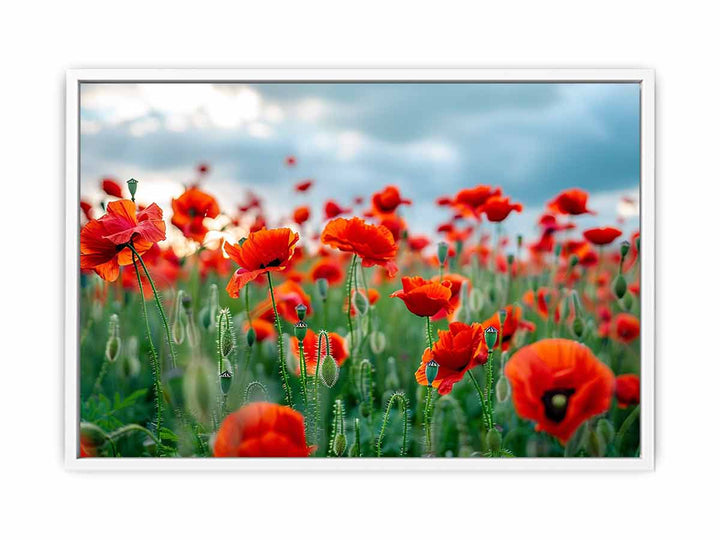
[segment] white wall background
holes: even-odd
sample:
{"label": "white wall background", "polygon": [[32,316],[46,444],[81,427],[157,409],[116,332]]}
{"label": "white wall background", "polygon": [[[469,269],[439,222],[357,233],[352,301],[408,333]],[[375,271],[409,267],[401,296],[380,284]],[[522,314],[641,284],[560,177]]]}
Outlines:
{"label": "white wall background", "polygon": [[[717,531],[719,355],[717,349],[718,112],[717,25],[708,3],[688,1],[677,4],[607,0],[603,2],[433,2],[424,7],[418,2],[295,2],[282,6],[212,2],[53,2],[42,7],[15,2],[4,11],[0,43],[3,54],[0,160],[3,234],[2,299],[0,486],[3,497],[0,535],[9,539],[69,534],[82,538],[336,538],[409,536],[452,538],[453,532],[479,538],[634,538],[662,534],[704,538]],[[82,474],[65,472],[62,465],[63,145],[64,69],[76,67],[230,67],[269,66],[647,67],[657,69],[657,471],[643,474],[335,474]]]}

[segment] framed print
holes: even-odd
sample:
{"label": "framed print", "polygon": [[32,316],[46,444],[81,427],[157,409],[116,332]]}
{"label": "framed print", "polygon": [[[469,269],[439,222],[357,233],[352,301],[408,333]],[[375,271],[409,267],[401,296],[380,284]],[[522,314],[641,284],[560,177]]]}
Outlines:
{"label": "framed print", "polygon": [[277,469],[648,470],[653,468],[654,378],[654,74],[648,70],[323,69],[232,69],[228,70],[76,70],[67,73],[66,400],[66,466],[75,469]]}

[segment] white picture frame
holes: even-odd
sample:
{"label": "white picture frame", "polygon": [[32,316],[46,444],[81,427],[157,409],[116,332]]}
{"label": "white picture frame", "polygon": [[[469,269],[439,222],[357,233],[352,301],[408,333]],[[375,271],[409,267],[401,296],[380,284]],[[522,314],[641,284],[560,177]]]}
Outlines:
{"label": "white picture frame", "polygon": [[[655,305],[655,199],[655,80],[653,71],[646,69],[372,69],[319,69],[315,68],[273,69],[91,69],[69,70],[66,75],[66,128],[65,333],[64,367],[65,411],[64,442],[66,468],[74,470],[241,470],[296,470],[300,471],[333,470],[355,471],[364,470],[528,471],[533,470],[552,471],[649,471],[654,469]],[[192,458],[136,458],[82,459],[78,458],[79,436],[78,338],[79,242],[79,113],[80,85],[84,83],[120,82],[294,82],[330,82],[334,81],[373,82],[563,82],[629,82],[640,84],[640,136],[641,182],[640,186],[641,266],[641,403],[640,424],[641,455],[637,458],[523,458],[501,459],[451,458],[364,458],[342,459],[252,458],[232,459]]]}

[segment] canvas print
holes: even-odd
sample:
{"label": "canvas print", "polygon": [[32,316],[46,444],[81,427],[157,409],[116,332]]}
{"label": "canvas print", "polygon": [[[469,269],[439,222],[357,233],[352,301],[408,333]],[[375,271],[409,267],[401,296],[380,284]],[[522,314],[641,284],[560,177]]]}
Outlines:
{"label": "canvas print", "polygon": [[201,82],[81,83],[79,162],[80,170],[78,433],[77,455],[83,459],[288,457],[301,459],[404,458],[631,458],[640,456],[640,293],[640,85],[636,83],[345,82],[209,83]]}

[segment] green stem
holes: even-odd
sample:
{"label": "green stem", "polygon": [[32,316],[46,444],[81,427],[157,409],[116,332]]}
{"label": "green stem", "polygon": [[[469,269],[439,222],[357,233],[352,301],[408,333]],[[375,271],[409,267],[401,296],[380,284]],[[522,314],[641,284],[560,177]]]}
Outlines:
{"label": "green stem", "polygon": [[427,454],[432,454],[431,422],[431,416],[430,416],[432,397],[432,393],[433,389],[431,385],[428,385],[426,391],[426,400],[424,414],[425,431],[426,445],[426,450]]}
{"label": "green stem", "polygon": [[133,263],[137,278],[139,287],[142,310],[146,328],[147,337],[150,345],[151,357],[151,368],[153,376],[155,391],[156,427],[159,434],[162,421],[162,390],[160,374],[160,364],[156,349],[153,343],[142,283],[140,274],[135,257],[135,253],[133,249]]}
{"label": "green stem", "polygon": [[301,391],[304,408],[303,412],[306,420],[306,437],[307,435],[307,422],[308,410],[307,387],[307,367],[305,363],[304,346],[303,342],[299,339],[298,341],[301,382]]}
{"label": "green stem", "polygon": [[638,405],[631,411],[623,422],[617,433],[616,438],[616,445],[619,452],[623,439],[626,433],[630,427],[638,417],[640,412],[640,406]]}
{"label": "green stem", "polygon": [[396,400],[399,402],[399,406],[403,415],[403,420],[404,424],[403,429],[403,437],[400,455],[401,457],[405,455],[406,451],[408,427],[409,425],[408,402],[404,394],[397,392],[395,392],[388,401],[377,442],[377,457],[382,457],[382,442],[389,419],[390,410],[393,404]]}
{"label": "green stem", "polygon": [[469,376],[478,394],[480,401],[483,419],[486,429],[489,430],[492,426],[489,418],[487,415],[487,406],[484,399],[484,395],[482,390],[475,376],[471,370],[468,370]]}
{"label": "green stem", "polygon": [[347,311],[347,317],[349,336],[349,350],[352,359],[354,352],[354,348],[353,327],[351,310],[352,308],[352,282],[355,271],[355,266],[357,259],[357,255],[354,253],[348,271],[346,290],[348,302]]}
{"label": "green stem", "polygon": [[105,357],[100,370],[96,379],[93,386],[93,392],[100,394],[102,381],[107,372],[109,365],[109,360]]}
{"label": "green stem", "polygon": [[493,391],[492,391],[494,380],[494,361],[495,355],[494,350],[489,352],[489,354],[486,365],[486,398],[487,412],[491,427],[494,426],[494,414],[492,398],[493,400]]}
{"label": "green stem", "polygon": [[[176,358],[168,322],[160,297],[153,280],[142,258],[130,242],[128,246],[139,261],[148,280],[152,289],[156,305],[164,327],[172,362],[172,366],[176,367]],[[142,286],[140,283],[141,290],[142,292]]]}
{"label": "green stem", "polygon": [[426,317],[426,329],[427,335],[428,347],[432,350],[433,345],[432,332],[431,322],[430,321],[430,316]]}
{"label": "green stem", "polygon": [[266,272],[275,319],[275,323],[278,335],[278,355],[282,380],[285,393],[285,399],[287,403],[291,408],[293,407],[291,390],[285,361],[284,346],[284,342],[281,323],[277,309],[272,280],[270,272]]}
{"label": "green stem", "polygon": [[321,330],[318,335],[318,339],[316,364],[314,376],[314,406],[315,424],[314,428],[315,434],[315,443],[319,448],[320,438],[320,411],[319,388],[319,371],[321,360],[322,340],[325,339],[326,345],[326,353],[330,353],[330,345],[329,336],[326,330]]}
{"label": "green stem", "polygon": [[137,424],[128,424],[107,435],[112,441],[124,435],[133,431],[138,431],[143,433],[150,437],[158,446],[161,444],[161,441],[149,430]]}

